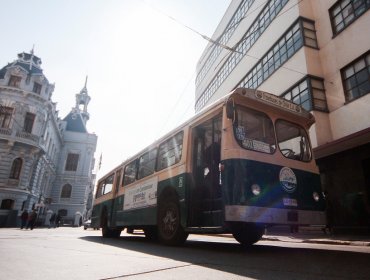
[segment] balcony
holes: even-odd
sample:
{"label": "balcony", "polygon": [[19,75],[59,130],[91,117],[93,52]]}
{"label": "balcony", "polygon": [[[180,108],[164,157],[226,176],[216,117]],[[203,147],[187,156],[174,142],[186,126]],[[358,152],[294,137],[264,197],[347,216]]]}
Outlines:
{"label": "balcony", "polygon": [[0,128],[0,135],[5,135],[10,136],[12,133],[12,129],[8,128]]}
{"label": "balcony", "polygon": [[17,131],[16,133],[16,137],[19,138],[21,138],[29,140],[33,142],[35,142],[35,144],[38,144],[39,138],[39,136],[26,132],[21,132]]}
{"label": "balcony", "polygon": [[40,136],[35,135],[27,132],[14,130],[10,128],[0,128],[0,138],[8,140],[10,142],[18,142],[34,146],[39,147]]}

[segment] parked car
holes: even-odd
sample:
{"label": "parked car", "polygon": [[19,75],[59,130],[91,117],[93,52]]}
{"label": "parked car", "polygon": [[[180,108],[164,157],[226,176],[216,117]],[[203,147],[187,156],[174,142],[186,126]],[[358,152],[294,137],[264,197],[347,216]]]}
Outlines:
{"label": "parked car", "polygon": [[83,223],[84,229],[85,230],[91,226],[91,219],[87,220],[86,219]]}
{"label": "parked car", "polygon": [[[91,219],[87,220],[86,219],[83,223],[84,230],[85,230],[91,227]],[[94,227],[93,229],[95,230],[99,230],[99,228]]]}

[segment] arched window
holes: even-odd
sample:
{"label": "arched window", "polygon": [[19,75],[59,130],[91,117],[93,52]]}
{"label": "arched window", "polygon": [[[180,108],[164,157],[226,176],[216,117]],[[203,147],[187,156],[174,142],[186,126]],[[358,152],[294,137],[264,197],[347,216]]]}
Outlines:
{"label": "arched window", "polygon": [[19,179],[20,174],[23,162],[21,158],[15,158],[13,162],[10,173],[9,178],[14,179]]}
{"label": "arched window", "polygon": [[1,209],[5,210],[9,210],[13,209],[14,204],[14,200],[10,199],[4,199],[3,201],[2,199],[1,206],[0,210]]}
{"label": "arched window", "polygon": [[69,198],[71,197],[72,187],[70,184],[67,184],[63,186],[61,193],[61,198]]}

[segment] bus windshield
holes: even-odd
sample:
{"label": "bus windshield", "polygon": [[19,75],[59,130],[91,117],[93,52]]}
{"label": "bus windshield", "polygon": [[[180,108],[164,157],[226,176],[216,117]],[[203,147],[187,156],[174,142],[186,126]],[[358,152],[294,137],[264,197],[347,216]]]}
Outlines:
{"label": "bus windshield", "polygon": [[[246,149],[270,154],[274,153],[276,149],[274,129],[274,126],[272,121],[267,114],[244,107],[238,105],[236,112],[236,119],[234,123],[234,131],[235,137],[241,147]],[[278,146],[284,157],[295,160],[308,162],[312,159],[312,154],[307,135],[305,129],[296,124],[283,120],[277,120],[277,121],[275,126]]]}
{"label": "bus windshield", "polygon": [[273,124],[270,118],[266,114],[244,107],[238,106],[236,112],[237,114],[236,121],[234,124],[234,130],[235,136],[240,146],[246,149],[267,153],[273,154],[276,149],[274,133]]}
{"label": "bus windshield", "polygon": [[311,160],[312,156],[311,149],[309,144],[308,137],[306,132],[303,128],[296,124],[283,120],[278,120],[276,123],[276,131],[279,149],[284,156],[288,158],[307,162]]}

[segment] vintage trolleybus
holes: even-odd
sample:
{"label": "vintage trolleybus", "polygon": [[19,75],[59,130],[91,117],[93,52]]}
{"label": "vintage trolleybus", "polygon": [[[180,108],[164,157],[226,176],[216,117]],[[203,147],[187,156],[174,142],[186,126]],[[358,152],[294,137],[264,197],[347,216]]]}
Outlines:
{"label": "vintage trolleybus", "polygon": [[238,89],[206,108],[187,122],[120,165],[99,180],[92,215],[92,227],[101,227],[103,237],[118,237],[124,228],[129,232],[135,229],[142,229],[148,239],[159,239],[163,244],[171,245],[182,244],[190,233],[232,233],[236,240],[244,245],[250,245],[258,241],[262,236],[266,227],[277,225],[325,225],[325,202],[321,190],[319,173],[314,159],[307,130],[315,123],[313,115],[291,102],[265,92],[241,88]]}

